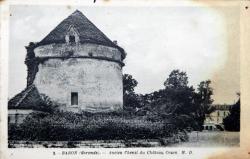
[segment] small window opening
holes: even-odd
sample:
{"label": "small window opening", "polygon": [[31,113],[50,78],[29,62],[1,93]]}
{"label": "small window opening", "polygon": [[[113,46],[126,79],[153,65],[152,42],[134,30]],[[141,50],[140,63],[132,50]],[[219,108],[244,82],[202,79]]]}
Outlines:
{"label": "small window opening", "polygon": [[18,121],[18,115],[20,114],[15,114],[15,122],[17,125]]}
{"label": "small window opening", "polygon": [[71,95],[71,105],[78,105],[78,93],[76,92],[72,92]]}
{"label": "small window opening", "polygon": [[93,53],[91,52],[87,54],[91,57],[93,56]]}
{"label": "small window opening", "polygon": [[69,43],[74,44],[72,43],[76,43],[76,41],[75,36],[71,35],[69,37]]}

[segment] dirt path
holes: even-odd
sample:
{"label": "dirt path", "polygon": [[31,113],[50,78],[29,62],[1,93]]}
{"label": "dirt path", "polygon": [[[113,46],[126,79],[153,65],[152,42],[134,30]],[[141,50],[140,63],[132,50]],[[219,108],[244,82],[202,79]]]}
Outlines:
{"label": "dirt path", "polygon": [[238,132],[192,132],[188,134],[189,136],[189,141],[187,142],[180,143],[171,145],[171,147],[224,147],[239,146],[240,138],[240,133]]}

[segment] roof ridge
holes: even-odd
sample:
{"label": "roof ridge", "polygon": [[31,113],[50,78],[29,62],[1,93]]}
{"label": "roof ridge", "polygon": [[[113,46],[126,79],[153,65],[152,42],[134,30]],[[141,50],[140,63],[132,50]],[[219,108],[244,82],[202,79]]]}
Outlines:
{"label": "roof ridge", "polygon": [[107,40],[114,44],[115,45],[112,41],[112,40],[109,39],[97,26],[90,20],[81,12],[78,10],[74,11],[79,13],[88,20],[89,23],[92,24],[93,28],[94,26],[95,28],[96,29],[101,33],[103,34],[104,38],[106,38],[106,40]]}
{"label": "roof ridge", "polygon": [[84,15],[82,12],[77,9],[70,15],[77,13]]}

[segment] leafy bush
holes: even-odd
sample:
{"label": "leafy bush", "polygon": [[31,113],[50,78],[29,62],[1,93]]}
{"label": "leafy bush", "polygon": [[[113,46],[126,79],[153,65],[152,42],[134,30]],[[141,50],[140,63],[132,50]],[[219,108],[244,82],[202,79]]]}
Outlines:
{"label": "leafy bush", "polygon": [[224,117],[223,122],[225,129],[225,130],[230,131],[240,131],[240,100],[238,100],[237,103],[234,104],[230,110],[230,111],[229,115],[225,118]]}

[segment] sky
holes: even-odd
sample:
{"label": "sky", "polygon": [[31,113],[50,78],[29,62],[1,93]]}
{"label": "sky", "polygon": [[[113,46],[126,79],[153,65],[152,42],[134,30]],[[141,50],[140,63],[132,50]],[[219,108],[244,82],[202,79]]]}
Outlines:
{"label": "sky", "polygon": [[[123,73],[129,73],[139,82],[135,90],[138,93],[149,93],[164,88],[163,84],[172,70],[177,69],[187,72],[189,79],[189,84],[195,87],[203,80],[211,79],[214,90],[214,95],[215,103],[232,103],[237,99],[236,92],[240,91],[239,66],[239,20],[236,19],[239,14],[237,8],[233,7],[222,8],[192,7],[179,6],[175,7],[130,7],[126,6],[114,7],[99,7],[83,6],[79,7],[55,6],[29,6],[11,6],[10,11],[10,32],[9,73],[9,98],[23,90],[26,86],[27,69],[24,63],[26,52],[25,47],[31,42],[39,42],[64,19],[77,9],[79,10],[90,20],[106,35],[112,40],[117,40],[119,46],[125,49],[127,56],[124,62]],[[235,18],[229,18],[233,15]]]}

